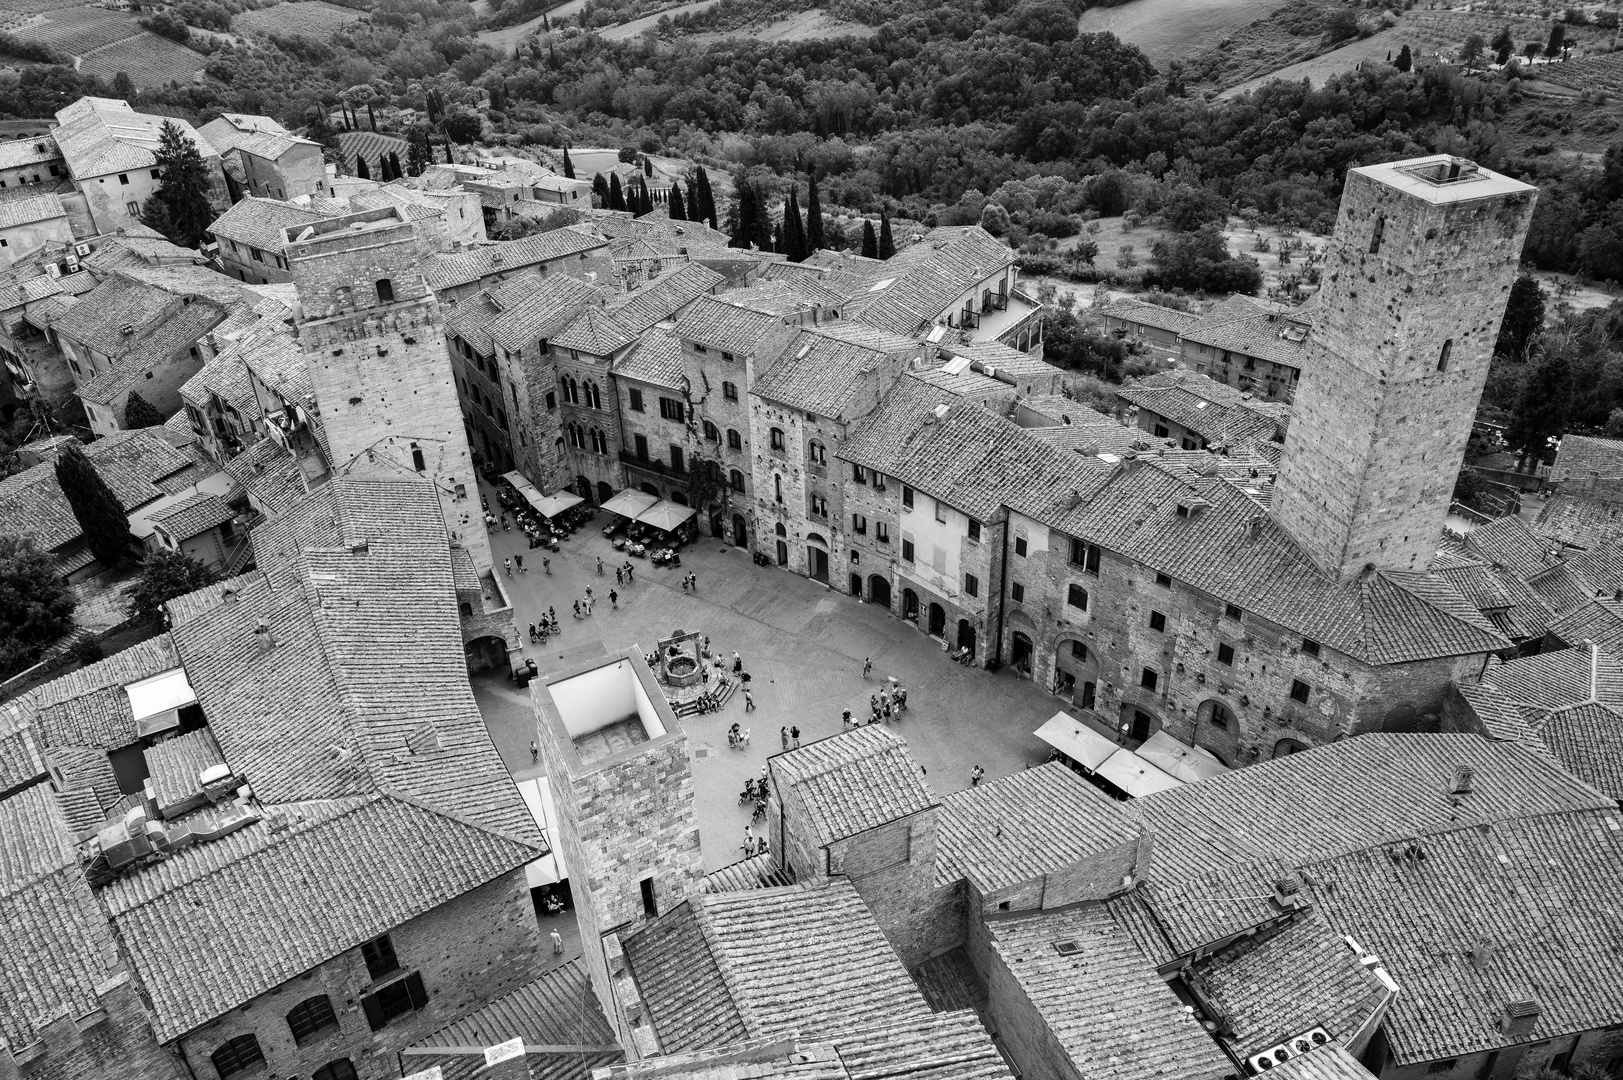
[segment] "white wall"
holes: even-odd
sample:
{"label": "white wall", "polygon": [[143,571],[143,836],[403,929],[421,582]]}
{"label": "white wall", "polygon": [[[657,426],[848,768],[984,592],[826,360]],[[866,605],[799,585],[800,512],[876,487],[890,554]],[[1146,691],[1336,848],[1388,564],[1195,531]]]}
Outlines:
{"label": "white wall", "polygon": [[573,741],[635,715],[639,717],[650,740],[661,737],[665,732],[652,704],[628,660],[622,660],[549,684],[547,690],[557,708],[566,731]]}
{"label": "white wall", "polygon": [[[915,557],[913,564],[901,562],[902,573],[917,580],[946,597],[957,598],[962,594],[962,547],[967,539],[969,517],[925,493],[915,489],[913,510],[903,507],[900,519],[901,539],[913,541]],[[984,599],[989,582],[981,581],[979,603]],[[944,522],[936,521],[936,510],[939,505]],[[986,542],[984,521],[981,544]]]}

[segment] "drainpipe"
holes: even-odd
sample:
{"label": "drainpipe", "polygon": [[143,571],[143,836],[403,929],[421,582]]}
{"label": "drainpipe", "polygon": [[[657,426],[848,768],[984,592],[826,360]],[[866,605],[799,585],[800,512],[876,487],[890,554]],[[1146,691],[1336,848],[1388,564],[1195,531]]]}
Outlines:
{"label": "drainpipe", "polygon": [[1007,575],[1009,542],[1008,538],[1010,517],[1006,514],[1003,524],[1004,538],[1002,542],[1002,551],[997,625],[995,662],[1001,667],[1002,661],[1002,631],[1004,623],[1008,586]]}

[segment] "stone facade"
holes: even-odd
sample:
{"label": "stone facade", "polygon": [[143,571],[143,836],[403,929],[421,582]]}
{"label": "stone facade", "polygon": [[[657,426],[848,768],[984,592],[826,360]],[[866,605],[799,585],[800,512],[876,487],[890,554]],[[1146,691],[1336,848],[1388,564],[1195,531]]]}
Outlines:
{"label": "stone facade", "polygon": [[616,390],[609,370],[615,356],[600,356],[577,350],[552,346],[551,351],[559,393],[560,409],[558,421],[564,440],[561,470],[568,475],[563,485],[588,502],[600,503],[619,488],[623,474],[620,464],[620,435],[616,412]]}
{"label": "stone facade", "polygon": [[274,160],[240,148],[234,150],[243,173],[246,194],[283,200],[309,195],[323,195],[326,191],[326,176],[321,147],[313,142],[298,140],[293,142]]}
{"label": "stone facade", "polygon": [[1325,572],[1344,581],[1371,565],[1382,570],[1425,570],[1440,534],[1533,208],[1534,189],[1457,159],[1441,157],[1349,170],[1336,229],[1325,260],[1319,302],[1272,507],[1277,518]]}
{"label": "stone facade", "polygon": [[[228,1040],[251,1032],[259,1043],[269,1076],[308,1076],[329,1063],[348,1059],[363,1080],[385,1080],[399,1075],[397,1052],[532,979],[539,971],[543,946],[522,867],[392,930],[388,935],[400,967],[373,979],[359,948],[348,950],[182,1037],[175,1043],[196,1080],[221,1080],[210,1059],[214,1051]],[[427,1002],[372,1031],[361,999],[412,974],[420,975]],[[295,1043],[287,1014],[297,1005],[323,994],[329,1001],[337,1022]]]}
{"label": "stone facade", "polygon": [[133,978],[127,973],[119,973],[94,989],[100,1009],[84,1017],[71,1017],[64,1011],[43,1028],[43,1041],[34,1047],[6,1047],[0,1038],[0,1080],[179,1080],[188,1075],[180,1058],[157,1043]]}
{"label": "stone facade", "polygon": [[492,568],[489,541],[478,512],[476,479],[452,377],[438,303],[418,268],[424,249],[409,224],[393,208],[350,215],[318,223],[309,239],[289,243],[287,252],[304,313],[297,326],[301,348],[307,356],[334,472],[395,477],[417,473],[433,479],[452,543],[467,548],[480,573]]}

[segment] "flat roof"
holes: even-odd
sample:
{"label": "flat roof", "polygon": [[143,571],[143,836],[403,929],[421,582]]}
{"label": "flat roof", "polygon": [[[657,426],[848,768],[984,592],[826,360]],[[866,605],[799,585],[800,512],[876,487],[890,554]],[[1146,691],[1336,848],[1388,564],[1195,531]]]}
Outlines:
{"label": "flat roof", "polygon": [[1535,187],[1485,168],[1467,159],[1445,154],[1440,154],[1361,167],[1351,170],[1373,180],[1435,205],[1441,205],[1520,193],[1535,193]]}

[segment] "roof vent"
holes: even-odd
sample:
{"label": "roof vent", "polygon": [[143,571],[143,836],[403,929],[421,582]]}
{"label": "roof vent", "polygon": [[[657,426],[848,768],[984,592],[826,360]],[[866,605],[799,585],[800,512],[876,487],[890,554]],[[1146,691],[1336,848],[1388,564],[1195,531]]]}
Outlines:
{"label": "roof vent", "polygon": [[267,623],[262,621],[257,624],[254,633],[257,647],[263,652],[274,648],[277,643]]}
{"label": "roof vent", "polygon": [[1509,1002],[1505,1005],[1499,1021],[1499,1030],[1507,1042],[1521,1042],[1529,1039],[1541,1014],[1541,1008],[1536,1000],[1521,1000]]}
{"label": "roof vent", "polygon": [[238,592],[235,588],[228,586],[222,590],[221,597],[222,602],[228,604],[236,603],[239,599]]}
{"label": "roof vent", "polygon": [[123,335],[132,335],[135,331],[135,327],[129,323],[125,323],[120,326],[120,333]]}
{"label": "roof vent", "polygon": [[1474,771],[1471,766],[1463,764],[1455,767],[1451,783],[1449,794],[1457,800],[1472,794],[1474,785]]}
{"label": "roof vent", "polygon": [[1053,943],[1054,950],[1060,955],[1065,956],[1069,956],[1077,954],[1080,950],[1078,943],[1073,940],[1067,940],[1065,941],[1057,941]]}
{"label": "roof vent", "polygon": [[945,419],[950,410],[950,406],[944,403],[936,406],[933,411],[935,416],[938,420]]}

